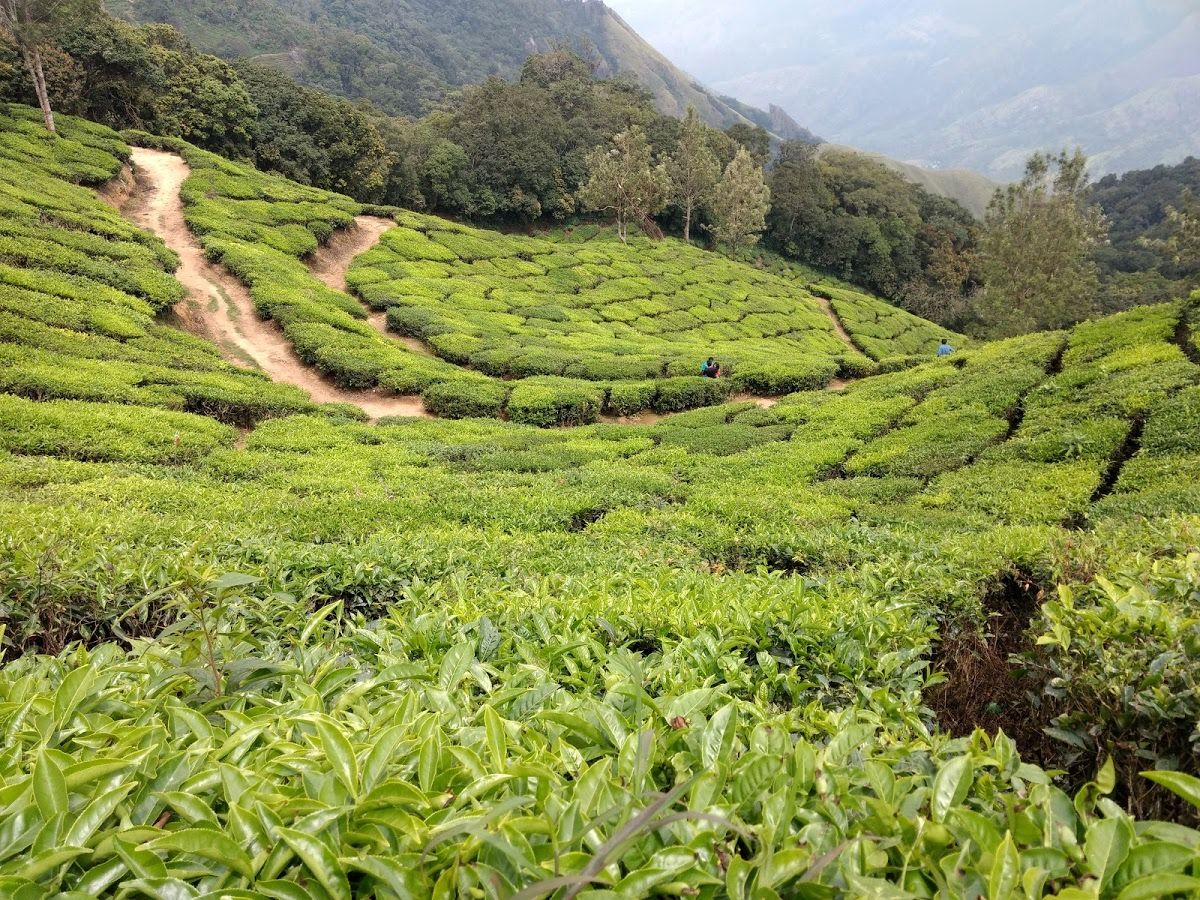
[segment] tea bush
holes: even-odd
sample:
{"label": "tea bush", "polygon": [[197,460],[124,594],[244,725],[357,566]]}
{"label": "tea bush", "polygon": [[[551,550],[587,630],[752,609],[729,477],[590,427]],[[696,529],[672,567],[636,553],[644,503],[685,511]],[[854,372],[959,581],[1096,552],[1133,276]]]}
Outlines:
{"label": "tea bush", "polygon": [[501,383],[482,380],[464,380],[435,384],[425,391],[423,397],[427,409],[434,414],[448,418],[497,417],[504,408],[508,393],[507,387]]}
{"label": "tea bush", "polygon": [[[1000,576],[1015,569],[1060,578],[1062,517],[1086,505],[1103,459],[1057,464],[980,460],[932,479],[840,476],[837,469],[883,438],[953,416],[987,417],[1036,394],[1018,360],[1045,362],[1041,383],[1073,378],[1074,364],[1053,372],[1053,337],[976,350],[961,367],[939,362],[861,381],[842,393],[799,392],[768,411],[743,402],[684,412],[652,427],[593,426],[551,432],[487,419],[363,425],[332,416],[291,417],[260,424],[238,451],[223,437],[168,467],[114,441],[111,463],[72,462],[70,443],[0,458],[0,511],[19,525],[0,544],[6,650],[15,657],[0,672],[5,776],[27,843],[16,842],[4,890],[154,890],[285,893],[284,884],[343,896],[478,891],[504,897],[541,883],[548,893],[587,882],[605,890],[728,893],[768,887],[778,893],[1003,895],[1009,884],[1130,896],[1190,890],[1198,835],[1176,822],[1133,821],[1114,801],[1147,803],[1140,767],[1197,770],[1183,749],[1134,764],[1137,754],[1103,755],[1140,729],[1145,747],[1176,747],[1186,715],[1187,611],[1193,603],[1186,518],[1149,527],[1102,500],[1096,533],[1075,532],[1071,564],[1155,547],[1158,616],[1105,631],[1114,609],[1044,615],[1044,685],[1070,675],[1070,707],[1094,735],[1070,766],[1080,785],[1074,798],[1002,735],[952,739],[936,730],[922,700],[938,622],[976,615]],[[531,414],[557,419],[554,391],[580,390],[575,416],[599,412],[603,385],[530,379],[513,384]],[[1120,717],[1104,713],[1111,683],[1138,699]],[[1171,423],[1189,405],[1186,391],[1151,403]],[[1155,793],[1156,810],[1186,820],[1186,802]],[[1102,583],[1063,574],[1090,603]],[[1173,702],[1155,701],[1160,662]],[[1002,449],[1026,426],[1003,419]],[[1156,775],[1188,797],[1186,774]],[[989,383],[983,365],[1021,374]],[[1070,651],[1061,645],[1056,623],[1072,627]],[[1110,648],[1129,635],[1136,657]]]}
{"label": "tea bush", "polygon": [[[1127,898],[1194,895],[1200,887],[1200,760],[1195,733],[1200,490],[1195,478],[1198,367],[1186,352],[1188,304],[1165,304],[1058,333],[981,346],[829,390],[792,392],[769,409],[727,399],[735,379],[699,379],[689,356],[643,352],[646,323],[686,299],[720,328],[769,327],[785,298],[762,293],[749,267],[707,256],[703,273],[658,244],[643,251],[679,289],[640,296],[645,269],[587,228],[549,240],[497,237],[403,212],[386,239],[421,264],[470,267],[490,285],[444,308],[469,324],[476,308],[535,309],[538,327],[603,325],[602,307],[633,315],[619,353],[588,358],[588,340],[521,341],[522,319],[503,346],[475,350],[457,326],[439,333],[447,351],[497,368],[544,350],[567,355],[571,374],[502,382],[387,345],[343,298],[316,289],[291,251],[318,239],[354,210],[215,158],[198,162],[194,204],[226,237],[204,237],[313,356],[344,376],[419,391],[449,419],[365,422],[347,407],[285,406],[285,389],[223,365],[205,345],[155,322],[150,295],[96,278],[171,268],[159,244],[97,207],[81,187],[104,134],[45,160],[64,175],[4,168],[13,147],[33,160],[59,146],[17,128],[0,150],[1,237],[21,237],[44,202],[47,241],[106,265],[83,272],[77,257],[41,249],[0,267],[0,418],[0,895],[15,897],[803,896]],[[977,664],[1005,685],[994,714],[1019,730],[948,734],[935,697],[975,695],[987,680],[958,680]],[[596,308],[516,295],[558,272],[625,298]],[[653,425],[544,428],[643,408],[695,406]],[[438,277],[424,265],[406,297],[434,294]],[[651,359],[667,361],[650,379],[616,376]],[[393,279],[361,267],[362,291]],[[995,647],[1021,651],[1009,668]],[[51,258],[81,271],[40,269]]]}
{"label": "tea bush", "polygon": [[515,422],[545,427],[560,425],[579,425],[595,422],[603,408],[605,400],[605,388],[587,382],[541,377],[525,379],[517,383],[510,394],[507,409],[509,417]]}
{"label": "tea bush", "polygon": [[[91,191],[70,182],[97,183],[116,175],[130,152],[115,133],[64,115],[57,137],[50,136],[23,106],[4,106],[0,108],[0,131],[8,140],[0,154],[0,323],[0,390],[32,399],[90,400],[145,405],[200,413],[245,426],[268,416],[289,414],[313,408],[304,393],[226,364],[210,344],[159,324],[154,316],[183,299],[183,287],[170,275],[178,260],[157,238],[130,225]],[[26,419],[28,427],[47,429],[24,440],[32,446],[52,446],[66,436],[58,426]],[[105,425],[95,425],[120,445],[123,440],[110,431],[116,413],[108,413]],[[146,420],[142,413],[127,411],[131,423]],[[94,451],[106,459],[107,437]]]}

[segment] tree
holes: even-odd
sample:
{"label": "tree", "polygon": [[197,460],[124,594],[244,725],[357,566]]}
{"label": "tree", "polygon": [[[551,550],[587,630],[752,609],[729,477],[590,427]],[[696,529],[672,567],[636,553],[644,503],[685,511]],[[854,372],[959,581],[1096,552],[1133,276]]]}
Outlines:
{"label": "tree", "polygon": [[653,166],[650,146],[644,131],[639,126],[634,126],[613,137],[611,148],[598,147],[587,156],[587,168],[591,176],[580,192],[580,200],[586,209],[614,213],[618,235],[622,242],[626,242],[629,221],[640,222],[662,210],[666,203],[669,181],[664,166]]}
{"label": "tree", "polygon": [[1144,240],[1145,245],[1166,257],[1179,269],[1185,271],[1200,270],[1200,199],[1195,196],[1190,189],[1184,189],[1178,207],[1171,205],[1165,208],[1166,220],[1169,233],[1166,238],[1157,240]]}
{"label": "tree", "polygon": [[51,132],[55,131],[54,115],[51,106],[43,56],[58,34],[64,29],[78,22],[84,15],[95,14],[97,10],[94,0],[0,0],[0,34],[15,45],[30,76],[38,103],[41,108],[46,128]]}
{"label": "tree", "polygon": [[1099,207],[1087,204],[1086,156],[1078,149],[1073,155],[1063,151],[1056,158],[1039,152],[1029,158],[1022,181],[997,191],[986,214],[984,232],[980,245],[980,270],[985,285],[978,312],[988,331],[997,336],[1064,327],[1083,319],[1094,310],[1099,286],[1098,270],[1092,254],[1107,239],[1107,224]]}
{"label": "tree", "polygon": [[725,243],[735,250],[757,243],[766,226],[766,216],[770,208],[770,193],[762,168],[756,164],[748,151],[742,146],[726,169],[723,178],[716,188],[713,206],[713,232],[718,241]]}
{"label": "tree", "polygon": [[785,254],[807,261],[815,260],[819,254],[823,236],[827,233],[837,200],[827,184],[817,160],[817,146],[800,142],[788,142],[781,147],[779,158],[770,174],[769,185],[771,190],[772,206],[768,219],[769,234],[778,249]]}
{"label": "tree", "polygon": [[694,107],[689,107],[687,115],[682,125],[675,151],[666,162],[666,169],[671,182],[673,199],[683,211],[683,234],[685,242],[689,243],[692,219],[697,208],[707,202],[720,177],[719,163],[709,144],[708,135],[709,128],[698,116]]}
{"label": "tree", "polygon": [[737,146],[744,147],[750,154],[754,162],[761,167],[765,167],[770,159],[771,153],[770,135],[764,127],[743,122],[732,124],[725,132]]}

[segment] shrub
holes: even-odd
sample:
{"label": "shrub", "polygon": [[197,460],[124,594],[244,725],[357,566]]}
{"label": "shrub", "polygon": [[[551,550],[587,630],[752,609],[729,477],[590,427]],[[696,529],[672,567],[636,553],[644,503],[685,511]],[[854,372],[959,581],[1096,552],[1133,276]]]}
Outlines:
{"label": "shrub", "polygon": [[596,421],[603,407],[606,392],[604,387],[586,382],[555,378],[533,378],[518,382],[510,395],[507,410],[512,421],[546,428],[562,425],[578,425],[591,423]]}
{"label": "shrub", "polygon": [[498,416],[503,409],[509,393],[507,386],[502,383],[489,380],[461,379],[434,384],[423,392],[423,401],[430,413],[447,418],[488,418]]}
{"label": "shrub", "polygon": [[654,409],[659,412],[668,413],[718,404],[727,399],[732,391],[732,382],[728,379],[713,379],[696,376],[684,376],[664,379],[658,383],[658,393],[654,403]]}
{"label": "shrub", "polygon": [[606,410],[615,415],[630,415],[652,407],[658,392],[658,384],[653,381],[642,381],[634,382],[622,381],[613,383],[609,389]]}
{"label": "shrub", "polygon": [[196,415],[135,407],[64,400],[49,402],[37,402],[0,394],[0,447],[15,453],[48,455],[80,460],[161,463],[181,463],[201,458],[218,446],[232,444],[234,431],[230,427]]}
{"label": "shrub", "polygon": [[463,333],[451,332],[446,332],[432,336],[429,340],[429,344],[440,357],[459,365],[465,365],[469,363],[471,356],[483,347],[483,341],[477,337]]}
{"label": "shrub", "polygon": [[652,434],[664,444],[683,447],[692,452],[721,456],[735,454],[763,444],[788,440],[792,430],[786,426],[755,427],[750,425],[734,424],[694,427],[676,427],[668,422],[653,427]]}
{"label": "shrub", "polygon": [[1141,442],[1142,451],[1152,454],[1200,454],[1200,387],[1194,387],[1183,391],[1171,398],[1155,406],[1146,426]]}
{"label": "shrub", "polygon": [[760,395],[780,395],[799,391],[823,388],[838,374],[839,362],[832,358],[808,358],[791,360],[785,363],[750,363],[737,366],[733,372],[732,379],[736,389]]}

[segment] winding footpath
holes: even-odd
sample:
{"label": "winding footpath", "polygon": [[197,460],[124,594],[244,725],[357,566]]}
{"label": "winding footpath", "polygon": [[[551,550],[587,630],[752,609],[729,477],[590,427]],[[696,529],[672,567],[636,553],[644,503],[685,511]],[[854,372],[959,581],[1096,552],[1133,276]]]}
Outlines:
{"label": "winding footpath", "polygon": [[[260,318],[247,288],[228,272],[208,261],[185,221],[179,190],[191,171],[183,159],[175,154],[135,147],[132,158],[138,186],[123,212],[136,224],[157,234],[180,257],[180,266],[175,275],[189,293],[173,310],[187,329],[212,340],[233,364],[260,369],[275,381],[291,384],[307,392],[315,403],[345,403],[357,406],[373,419],[389,416],[428,416],[420,397],[390,396],[374,391],[356,391],[341,389],[301,360],[277,324]],[[355,228],[355,234],[324,250],[313,263],[314,274],[336,290],[345,290],[345,274],[353,257],[377,241],[387,220],[371,218],[371,224]]]}

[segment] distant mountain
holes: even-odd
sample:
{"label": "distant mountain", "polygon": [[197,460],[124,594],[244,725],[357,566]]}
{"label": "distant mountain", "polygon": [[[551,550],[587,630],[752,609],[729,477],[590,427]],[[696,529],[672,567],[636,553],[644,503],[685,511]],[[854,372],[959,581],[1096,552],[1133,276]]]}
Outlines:
{"label": "distant mountain", "polygon": [[365,98],[392,114],[421,115],[450,91],[493,75],[514,76],[529,54],[568,44],[594,61],[601,75],[631,74],[653,94],[662,112],[682,116],[691,104],[709,124],[723,128],[742,121],[764,126],[779,139],[817,140],[778,108],[764,111],[712,93],[669,61],[604,4],[585,0],[107,0],[111,12],[133,21],[173,24],[201,49],[225,57],[250,57],[285,70],[299,81],[354,99]]}
{"label": "distant mountain", "polygon": [[1094,175],[1173,162],[1200,153],[1200,4],[1193,0],[1038,0],[897,0],[890,2],[796,0],[786,5],[766,0],[608,0],[664,52],[718,89],[759,105],[778,104],[833,141],[870,149],[929,168],[970,168],[1000,180],[1015,178],[1032,150],[1082,146],[1090,155]]}
{"label": "distant mountain", "polygon": [[[775,139],[822,143],[822,139],[793,119],[783,107],[772,103],[759,108],[708,89],[647,42],[619,15],[600,0],[105,0],[111,12],[131,21],[168,23],[176,27],[202,50],[229,58],[248,57],[287,72],[298,81],[352,99],[367,99],[391,114],[418,116],[455,89],[495,75],[513,77],[530,54],[567,44],[591,60],[603,76],[630,75],[653,94],[660,111],[681,117],[693,105],[706,122],[721,129],[744,122],[765,128]],[[881,158],[912,181],[957,200],[979,215],[993,184],[971,173],[940,173]]]}

